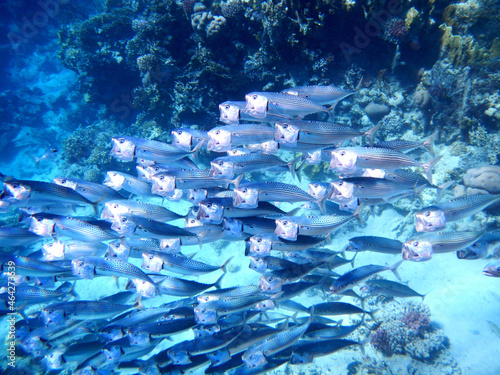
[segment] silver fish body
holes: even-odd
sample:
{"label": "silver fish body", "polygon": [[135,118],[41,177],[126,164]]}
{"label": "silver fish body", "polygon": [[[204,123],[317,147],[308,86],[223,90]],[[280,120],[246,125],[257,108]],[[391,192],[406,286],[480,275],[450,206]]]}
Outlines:
{"label": "silver fish body", "polygon": [[332,293],[339,293],[348,289],[352,289],[352,287],[356,285],[360,282],[378,273],[389,270],[393,272],[397,276],[396,270],[402,262],[401,260],[392,266],[367,265],[356,268],[344,274],[334,281],[328,290]]}
{"label": "silver fish body", "polygon": [[480,239],[484,233],[483,231],[465,231],[461,232],[432,232],[424,233],[412,239],[407,240],[403,245],[402,255],[404,260],[419,261],[425,261],[430,259],[434,253],[443,253],[457,251],[468,247]]}
{"label": "silver fish body", "polygon": [[401,152],[383,148],[369,147],[347,147],[337,149],[332,152],[332,158],[330,164],[330,168],[340,173],[347,173],[355,171],[358,168],[364,168],[390,170],[413,166],[423,168],[428,180],[432,183],[432,175],[431,170],[434,165],[441,157],[436,158],[426,163],[422,163]]}
{"label": "silver fish body", "polygon": [[348,216],[333,215],[329,216],[311,216],[289,217],[283,217],[276,220],[276,229],[274,233],[279,237],[290,240],[296,240],[298,235],[317,236],[327,235],[333,232],[353,219],[356,216],[350,215]]}
{"label": "silver fish body", "polygon": [[310,100],[299,96],[282,93],[266,92],[253,92],[245,95],[246,103],[245,111],[252,116],[259,118],[265,118],[268,113],[273,114],[277,114],[289,116],[304,116],[310,114],[321,112],[330,113],[329,109]]}
{"label": "silver fish body", "polygon": [[426,232],[437,231],[446,228],[446,222],[458,220],[471,216],[500,201],[500,195],[494,195],[476,194],[474,195],[466,195],[451,200],[447,202],[439,203],[422,209],[415,214],[416,223],[415,228],[417,232]]}
{"label": "silver fish body", "polygon": [[398,240],[383,237],[373,236],[359,236],[357,237],[353,237],[349,240],[349,244],[346,250],[349,251],[354,251],[358,252],[363,251],[371,251],[388,254],[400,254],[402,250],[403,243]]}
{"label": "silver fish body", "polygon": [[240,125],[227,125],[213,128],[208,132],[209,140],[207,147],[209,151],[220,152],[225,152],[241,145],[263,143],[261,142],[273,141],[275,131],[274,128],[261,124],[244,124]]}
{"label": "silver fish body", "polygon": [[299,86],[282,90],[281,93],[303,97],[308,99],[318,104],[325,105],[332,105],[345,98],[355,94],[357,90],[353,91],[346,90],[332,85],[325,86],[319,85],[311,85],[309,86]]}

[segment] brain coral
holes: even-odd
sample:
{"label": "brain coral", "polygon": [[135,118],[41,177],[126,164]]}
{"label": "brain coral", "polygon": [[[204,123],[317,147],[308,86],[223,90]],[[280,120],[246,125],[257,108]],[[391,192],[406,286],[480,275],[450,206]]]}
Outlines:
{"label": "brain coral", "polygon": [[463,177],[464,185],[468,187],[475,188],[483,189],[493,194],[500,194],[500,166],[492,165],[485,166],[469,169]]}

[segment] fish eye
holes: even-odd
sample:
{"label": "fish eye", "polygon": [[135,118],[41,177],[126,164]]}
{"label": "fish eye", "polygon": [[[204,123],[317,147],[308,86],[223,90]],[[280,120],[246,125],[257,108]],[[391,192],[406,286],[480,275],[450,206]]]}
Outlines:
{"label": "fish eye", "polygon": [[345,151],[341,151],[340,154],[342,156],[346,155],[345,154]]}
{"label": "fish eye", "polygon": [[339,181],[338,184],[338,186],[343,186],[343,181]]}
{"label": "fish eye", "polygon": [[230,105],[226,105],[224,108],[228,110],[229,108],[230,110]]}
{"label": "fish eye", "polygon": [[212,206],[213,205],[209,203],[207,204],[206,205],[207,208],[211,208]]}
{"label": "fish eye", "polygon": [[284,226],[288,225],[288,220],[287,222],[286,220],[282,222],[284,224],[282,225],[286,225]]}
{"label": "fish eye", "polygon": [[120,144],[124,144],[125,143],[125,139],[121,138],[120,137],[119,142]]}
{"label": "fish eye", "polygon": [[217,130],[216,133],[217,135],[220,134],[220,130]]}
{"label": "fish eye", "polygon": [[413,244],[413,246],[418,246],[419,244],[419,242],[418,241],[414,241]]}
{"label": "fish eye", "polygon": [[253,99],[255,100],[259,97],[257,95],[253,95]]}

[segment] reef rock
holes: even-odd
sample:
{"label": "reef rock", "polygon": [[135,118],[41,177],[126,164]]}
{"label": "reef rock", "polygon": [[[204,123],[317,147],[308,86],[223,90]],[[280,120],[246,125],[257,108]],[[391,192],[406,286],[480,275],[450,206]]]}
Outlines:
{"label": "reef rock", "polygon": [[485,166],[469,169],[466,173],[463,178],[464,185],[471,188],[476,188],[485,190],[493,194],[500,194],[500,166],[492,165]]}
{"label": "reef rock", "polygon": [[380,325],[371,336],[371,345],[378,351],[387,356],[391,356],[395,354],[406,354],[417,360],[433,362],[438,358],[440,353],[447,345],[447,339],[441,330],[431,325],[430,310],[426,305],[409,302],[402,304],[389,304],[383,309]]}
{"label": "reef rock", "polygon": [[365,108],[364,110],[370,119],[377,121],[384,117],[386,115],[390,113],[390,109],[388,106],[381,104],[377,104],[373,102],[370,102]]}

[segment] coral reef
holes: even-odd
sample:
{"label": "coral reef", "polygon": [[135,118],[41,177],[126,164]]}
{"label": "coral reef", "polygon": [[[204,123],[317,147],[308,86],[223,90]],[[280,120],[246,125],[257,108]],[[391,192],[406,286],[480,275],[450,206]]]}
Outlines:
{"label": "coral reef", "polygon": [[469,169],[463,178],[464,186],[472,188],[477,188],[485,190],[493,194],[500,194],[500,166],[494,165],[489,166],[485,166]]}
{"label": "coral reef", "polygon": [[425,304],[407,303],[397,305],[392,303],[385,306],[380,325],[371,336],[371,344],[375,349],[388,356],[395,354],[406,354],[417,360],[433,362],[439,357],[441,351],[447,347],[447,338],[441,331],[431,325],[430,314],[429,308]]}

